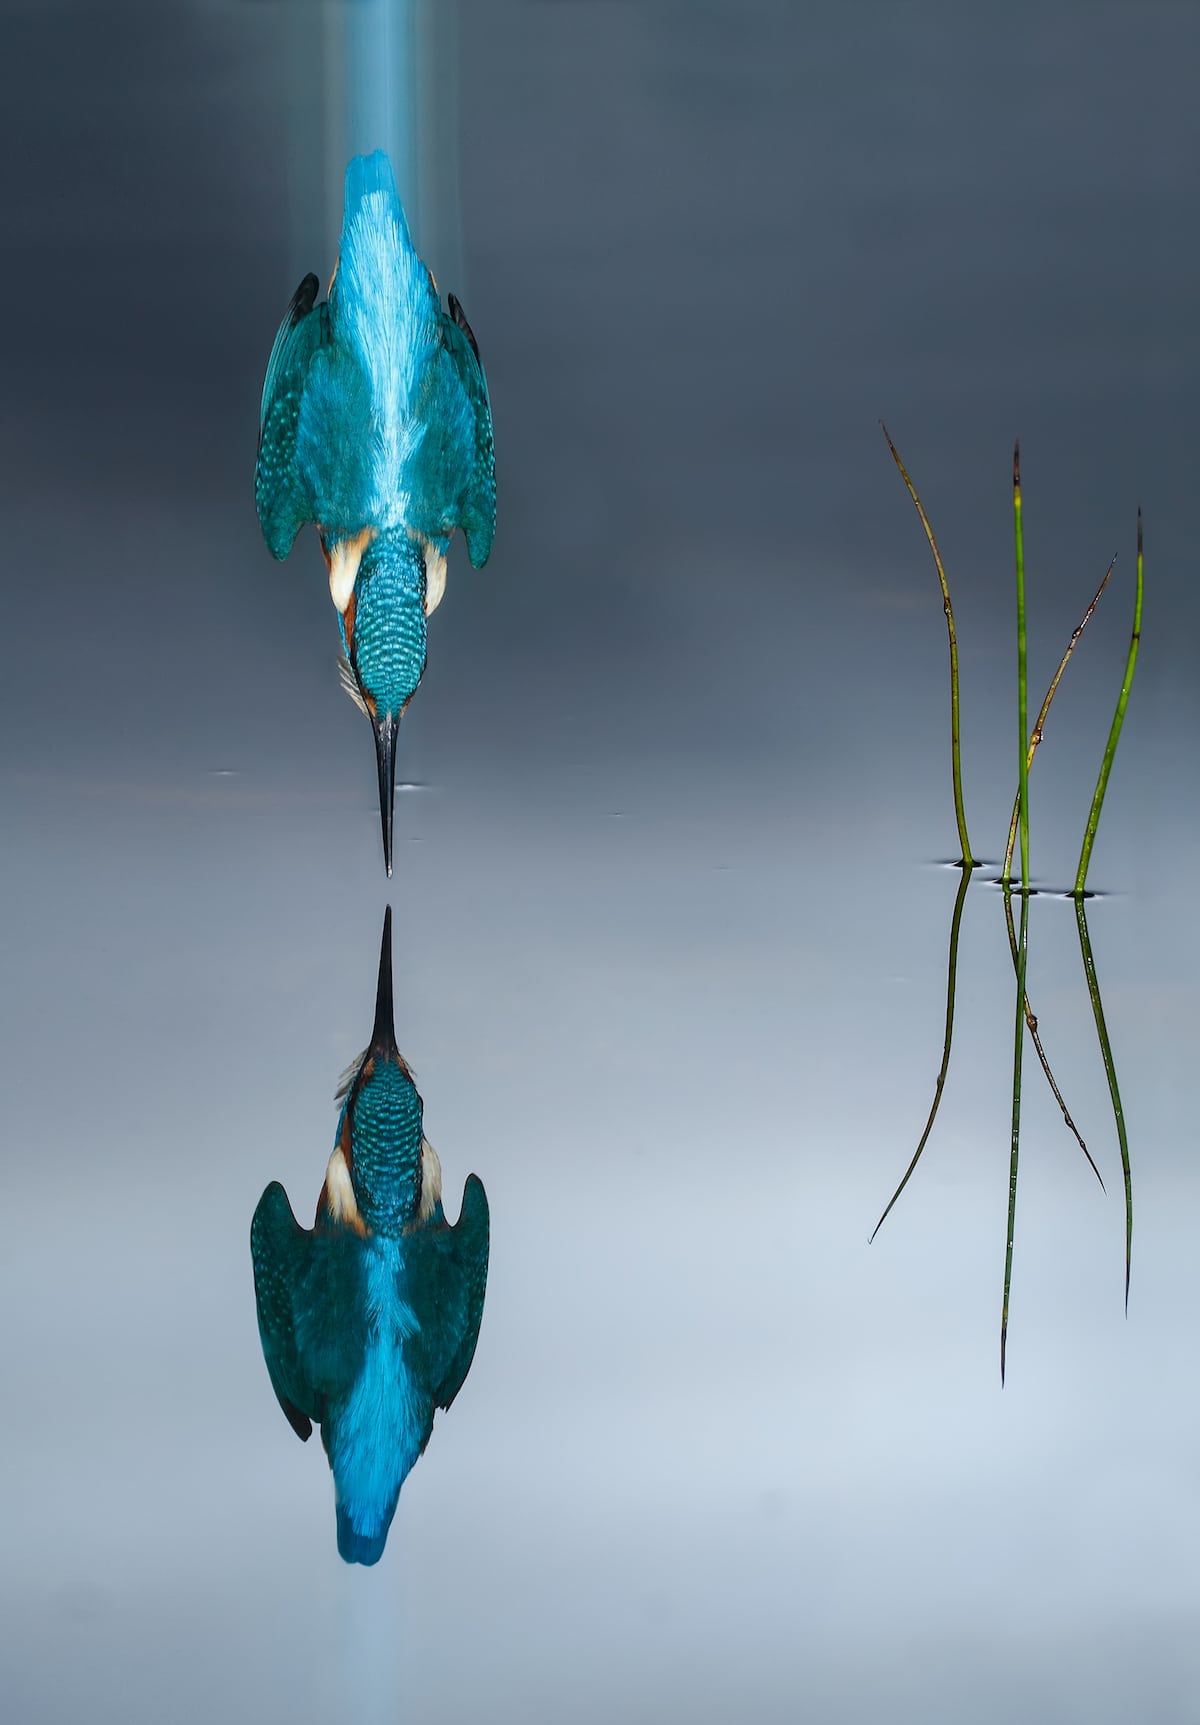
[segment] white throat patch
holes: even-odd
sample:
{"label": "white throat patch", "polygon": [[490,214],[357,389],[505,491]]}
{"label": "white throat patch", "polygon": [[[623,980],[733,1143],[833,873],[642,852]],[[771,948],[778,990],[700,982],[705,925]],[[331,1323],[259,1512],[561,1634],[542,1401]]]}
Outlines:
{"label": "white throat patch", "polygon": [[427,1221],[441,1198],[442,1188],[442,1176],[440,1162],[436,1152],[426,1139],[422,1136],[421,1183],[421,1200],[417,1219],[420,1224]]}
{"label": "white throat patch", "polygon": [[331,597],[339,613],[344,616],[353,592],[363,554],[375,531],[372,527],[366,527],[358,535],[336,542],[329,553],[329,580]]}
{"label": "white throat patch", "polygon": [[339,1145],[330,1156],[327,1166],[325,1187],[330,1213],[334,1220],[352,1228],[361,1235],[366,1236],[367,1229],[359,1211],[352,1181],[343,1151]]}
{"label": "white throat patch", "polygon": [[424,546],[424,557],[426,576],[425,614],[428,619],[441,601],[445,590],[447,574],[447,566],[445,554],[428,542]]}

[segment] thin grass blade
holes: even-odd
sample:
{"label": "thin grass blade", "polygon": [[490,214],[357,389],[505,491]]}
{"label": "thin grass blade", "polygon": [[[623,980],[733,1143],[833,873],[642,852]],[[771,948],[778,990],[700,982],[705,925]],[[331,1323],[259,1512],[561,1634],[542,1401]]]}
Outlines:
{"label": "thin grass blade", "polygon": [[[1074,1137],[1103,1190],[1104,1182],[1099,1170],[1069,1111],[1051,1070],[1040,1035],[1038,1021],[1026,992],[1025,1003],[1026,1024],[1045,1077],[1059,1107],[1065,1124]],[[1011,955],[1016,974],[1018,965],[1018,948],[1010,895],[1005,894],[1005,915]]]}
{"label": "thin grass blade", "polygon": [[958,649],[952,602],[943,564],[931,526],[919,496],[882,419],[880,425],[894,460],[918,514],[932,552],[941,588],[949,642],[951,702],[952,752],[952,774],[956,820],[962,853],[961,866],[968,871],[975,866],[967,832],[962,786],[961,761]]}
{"label": "thin grass blade", "polygon": [[[1018,802],[1021,849],[1021,891],[1028,893],[1029,887],[1028,736],[1027,725],[1027,653],[1022,504],[1019,441],[1014,445],[1013,468],[1013,504],[1016,572],[1018,672],[1019,778]],[[1000,877],[1005,887],[1011,885],[1011,871],[1009,863]]]}
{"label": "thin grass blade", "polygon": [[1113,1057],[1104,1014],[1096,969],[1087,925],[1085,898],[1081,895],[1074,898],[1082,959],[1113,1109],[1120,1150],[1125,1196],[1125,1307],[1127,1313],[1130,1285],[1133,1218],[1131,1167],[1126,1125]]}
{"label": "thin grass blade", "polygon": [[946,1011],[942,1060],[936,1081],[934,1099],[916,1150],[904,1175],[872,1231],[868,1243],[872,1242],[913,1174],[929,1138],[939,1109],[948,1071],[952,1042],[956,995],[956,978],[959,937],[967,889],[975,865],[964,866],[957,893],[951,923],[948,958]]}
{"label": "thin grass blade", "polygon": [[[1065,669],[1109,581],[1116,561],[1114,557],[1082,617],[1074,630],[1048,688],[1029,739],[1026,759],[1027,771],[1031,769],[1037,749],[1043,739],[1045,722]],[[1043,1072],[1064,1120],[1103,1189],[1104,1183],[1099,1170],[1072,1117],[1054,1077],[1041,1038],[1037,1018],[1026,996],[1026,1023]],[[1002,875],[1004,881],[1011,880],[1011,867],[1020,811],[1020,790],[1019,786],[1014,801]],[[1006,900],[1006,921],[1011,955],[1015,970],[1018,962],[1017,943],[1010,901]]]}
{"label": "thin grass blade", "polygon": [[[1017,971],[1009,1191],[1000,1346],[1000,1363],[1002,1386],[1005,1380],[1007,1335],[1009,1317],[1018,1176],[1022,1066],[1026,1003],[1025,988],[1027,963],[1029,896],[1023,892],[1021,902]],[[1006,887],[1005,898],[1011,896]]]}
{"label": "thin grass blade", "polygon": [[1122,731],[1126,709],[1135,673],[1140,640],[1143,597],[1143,546],[1142,515],[1139,507],[1137,525],[1137,561],[1134,617],[1129,648],[1121,686],[1087,822],[1073,893],[1079,899],[1085,891],[1086,879],[1112,764]]}
{"label": "thin grass blade", "polygon": [[[1048,689],[1029,739],[1027,754],[1027,768],[1031,770],[1036,751],[1043,739],[1045,722],[1060,680],[1080,638],[1089,621],[1108,582],[1116,561],[1115,557],[1110,563],[1104,577],[1080,621],[1076,626]],[[1011,879],[1011,867],[1019,820],[1020,792],[1019,787],[1014,800],[1001,878]]]}

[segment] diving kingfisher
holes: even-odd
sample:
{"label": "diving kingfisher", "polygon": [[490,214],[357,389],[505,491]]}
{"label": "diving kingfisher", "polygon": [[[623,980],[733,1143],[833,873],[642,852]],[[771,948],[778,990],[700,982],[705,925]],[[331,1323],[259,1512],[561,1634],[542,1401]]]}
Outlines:
{"label": "diving kingfisher", "polygon": [[283,1187],[274,1181],[263,1192],[251,1224],[251,1249],[261,1344],[275,1395],[294,1432],[305,1442],[318,1422],[335,1486],[338,1552],[346,1562],[373,1565],[382,1555],[402,1484],[431,1437],[435,1408],[449,1408],[467,1376],[474,1356],[484,1303],[489,1251],[489,1209],[483,1185],[473,1173],[466,1178],[459,1220],[451,1227],[444,1217],[439,1157],[423,1136],[423,1105],[409,1068],[396,1047],[393,1019],[390,906],[385,915],[372,1040],[337,1092],[343,1103],[312,1230],[298,1225]]}
{"label": "diving kingfisher", "polygon": [[319,278],[307,274],[293,296],[270,353],[262,395],[255,500],[264,538],[274,558],[286,558],[302,525],[312,521],[317,527],[341,634],[344,685],[371,720],[375,738],[385,865],[391,876],[397,726],[426,668],[426,621],[443,597],[449,539],[461,526],[473,568],[483,567],[493,546],[496,506],[493,430],[488,388],[475,337],[454,294],[443,311],[436,283],[414,249],[386,153],[353,158],[347,169],[339,255],[326,300],[318,304]]}

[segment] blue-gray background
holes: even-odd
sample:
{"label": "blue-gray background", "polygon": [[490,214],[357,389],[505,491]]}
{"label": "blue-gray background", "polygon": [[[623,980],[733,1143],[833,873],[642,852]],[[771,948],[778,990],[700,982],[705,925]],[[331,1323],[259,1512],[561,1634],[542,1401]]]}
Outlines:
{"label": "blue-gray background", "polygon": [[[280,568],[260,544],[251,484],[261,370],[298,275],[332,268],[344,150],[359,146],[363,5],[5,5],[3,439],[7,649],[0,691],[4,1120],[0,1708],[11,1721],[265,1719],[1200,1720],[1196,1180],[1197,311],[1200,13],[1188,5],[515,4],[419,7],[388,64],[421,98],[394,138],[420,249],[474,322],[492,383],[501,488],[496,554],[478,575],[456,545],[425,678],[401,736],[396,1017],[453,1199],[474,1168],[493,1205],[493,1274],[475,1368],[408,1484],[379,1570],[340,1566],[324,1458],[294,1441],[271,1398],[255,1329],[246,1231],[259,1191],[279,1176],[302,1215],[316,1196],[333,1132],[332,1087],[369,1032],[384,883],[368,730],[336,686],[334,621],[313,536]],[[1129,634],[1136,505],[1146,510],[1147,602],[1143,655],[1093,865],[1092,931],[1131,1132],[1137,1212],[1133,1298],[1123,1319],[1120,1171],[1069,904],[1033,901],[1029,990],[1065,1091],[1109,1183],[1100,1193],[1034,1072],[1028,1086],[1007,1389],[996,1357],[1007,1185],[1012,983],[998,895],[980,880],[967,900],[955,1061],[928,1159],[872,1248],[865,1242],[925,1119],[939,1052],[954,843],[946,739],[945,640],[929,553],[875,422],[883,413],[925,497],[954,583],[962,648],[966,781],[976,849],[1000,854],[1015,777],[1009,454],[1022,435],[1034,682],[1039,692],[1112,552],[1118,571],[1066,680],[1032,779],[1035,875],[1068,886]]]}

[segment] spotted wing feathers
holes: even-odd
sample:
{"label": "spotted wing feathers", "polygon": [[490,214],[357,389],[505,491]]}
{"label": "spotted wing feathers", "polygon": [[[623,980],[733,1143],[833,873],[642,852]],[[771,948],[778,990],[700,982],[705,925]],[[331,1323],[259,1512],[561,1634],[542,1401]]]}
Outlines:
{"label": "spotted wing feathers", "polygon": [[426,1226],[406,1240],[409,1300],[420,1327],[412,1343],[421,1363],[421,1374],[436,1408],[448,1408],[458,1394],[472,1363],[479,1332],[486,1290],[490,1228],[488,1203],[482,1183],[473,1174],[466,1180],[460,1217],[454,1227],[441,1220]]}
{"label": "spotted wing feathers", "polygon": [[330,340],[329,309],[327,303],[315,304],[320,282],[314,274],[308,274],[297,288],[277,333],[268,363],[260,409],[260,431],[256,472],[256,504],[263,534],[272,555],[282,561],[288,554],[301,525],[314,518],[312,490],[297,459],[297,435],[312,359]]}
{"label": "spotted wing feathers", "polygon": [[462,526],[472,567],[480,568],[488,561],[494,538],[496,515],[495,459],[492,419],[488,389],[476,339],[455,295],[448,295],[450,314],[444,321],[444,343],[452,374],[448,381],[448,394],[455,399],[451,417],[461,425],[459,448],[461,484],[455,525]]}
{"label": "spotted wing feathers", "polygon": [[330,1401],[346,1394],[360,1371],[366,1340],[360,1265],[356,1254],[357,1236],[344,1229],[306,1230],[297,1223],[286,1194],[279,1182],[271,1182],[262,1195],[251,1225],[251,1249],[261,1343],[272,1385],[286,1418],[303,1441],[310,1437],[312,1424],[323,1422]]}
{"label": "spotted wing feathers", "polygon": [[453,294],[444,312],[428,271],[414,250],[387,157],[378,152],[349,163],[338,269],[327,301],[317,304],[317,276],[306,276],[293,297],[271,350],[261,404],[255,499],[264,536],[274,557],[284,559],[304,522],[318,522],[327,540],[356,535],[363,528],[406,528],[419,537],[438,542],[462,527],[472,565],[486,563],[494,539],[496,504],[494,446],[488,388],[474,333]]}
{"label": "spotted wing feathers", "polygon": [[251,1226],[251,1249],[261,1345],[273,1388],[285,1416],[303,1442],[311,1435],[312,1421],[321,1417],[314,1388],[307,1380],[299,1356],[295,1330],[294,1290],[310,1265],[312,1234],[297,1224],[285,1191],[278,1182],[272,1182],[265,1190],[256,1209]]}

